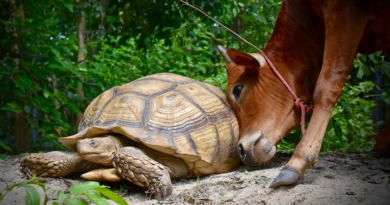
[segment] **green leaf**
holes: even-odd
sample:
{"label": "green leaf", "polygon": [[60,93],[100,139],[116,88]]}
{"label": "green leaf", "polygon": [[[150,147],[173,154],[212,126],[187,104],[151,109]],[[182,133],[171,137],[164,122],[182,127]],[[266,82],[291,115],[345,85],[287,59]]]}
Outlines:
{"label": "green leaf", "polygon": [[362,64],[359,68],[357,75],[357,76],[360,80],[364,75],[368,75],[370,74],[370,70],[369,70],[368,66],[367,66],[364,64]]}
{"label": "green leaf", "polygon": [[0,147],[8,151],[12,152],[12,149],[8,146],[2,142],[0,140]]}
{"label": "green leaf", "polygon": [[81,112],[78,108],[77,105],[71,103],[67,103],[67,107],[69,107],[72,111],[74,114],[79,114]]}
{"label": "green leaf", "polygon": [[49,26],[56,25],[60,22],[60,19],[46,19],[44,22],[44,24]]}
{"label": "green leaf", "polygon": [[264,13],[260,12],[259,11],[259,16],[261,20],[264,24],[267,24],[267,21],[265,16]]}
{"label": "green leaf", "polygon": [[34,90],[33,81],[28,77],[24,74],[20,74],[16,80],[15,83],[16,84],[24,91],[25,89],[33,91]]}
{"label": "green leaf", "polygon": [[47,204],[48,200],[49,200],[47,195],[46,192],[45,184],[41,183],[44,182],[46,182],[46,180],[42,178],[38,177],[35,176],[37,175],[33,175],[33,177],[25,183],[30,184],[34,184],[40,186],[44,192],[45,196],[44,204]]}
{"label": "green leaf", "polygon": [[9,192],[10,191],[14,190],[20,187],[21,185],[21,183],[17,183],[19,184],[14,184],[9,188]]}
{"label": "green leaf", "polygon": [[342,130],[340,126],[339,124],[338,126],[337,122],[334,127],[334,130],[337,137],[341,140],[342,140]]}
{"label": "green leaf", "polygon": [[110,190],[110,189],[100,186],[101,187],[97,187],[93,190],[95,190],[102,194],[108,198],[112,200],[120,205],[128,205],[128,204],[122,197],[115,193]]}
{"label": "green leaf", "polygon": [[70,195],[69,194],[65,194],[62,190],[58,190],[57,195],[57,201],[60,202],[65,202],[66,200],[67,199],[68,199]]}
{"label": "green leaf", "polygon": [[35,187],[32,186],[27,184],[21,184],[21,186],[25,188],[26,192],[25,201],[26,205],[40,205],[40,196],[38,192]]}
{"label": "green leaf", "polygon": [[374,58],[374,54],[370,54],[369,56],[368,54],[368,58],[372,61],[374,62],[375,56]]}
{"label": "green leaf", "polygon": [[85,194],[94,204],[99,205],[109,205],[109,204],[106,198],[101,195],[97,192],[93,190],[89,190],[85,192]]}
{"label": "green leaf", "polygon": [[240,17],[245,21],[250,21],[250,17],[246,14],[239,14]]}
{"label": "green leaf", "polygon": [[24,109],[26,113],[30,113],[31,111],[31,110],[30,106],[26,105],[25,104]]}
{"label": "green leaf", "polygon": [[20,152],[19,157],[22,158],[28,155],[28,153],[21,153]]}
{"label": "green leaf", "polygon": [[[4,154],[0,154],[0,159],[1,159],[5,161],[9,159],[10,158],[12,157],[9,155]],[[1,200],[0,199],[0,201],[1,201]]]}
{"label": "green leaf", "polygon": [[79,47],[79,51],[83,52],[83,53],[87,54],[87,50],[85,48]]}
{"label": "green leaf", "polygon": [[379,68],[388,76],[386,77],[390,77],[390,62],[384,61],[379,65]]}
{"label": "green leaf", "polygon": [[88,205],[88,204],[85,200],[78,198],[72,198],[68,199],[65,203],[67,205]]}
{"label": "green leaf", "polygon": [[74,9],[74,4],[72,2],[68,2],[62,1],[61,2],[69,11],[73,13]]}
{"label": "green leaf", "polygon": [[61,54],[58,50],[54,48],[50,48],[51,51],[55,56],[60,57],[61,55]]}
{"label": "green leaf", "polygon": [[98,182],[91,181],[87,181],[76,185],[72,187],[71,186],[70,193],[75,196],[83,194],[86,191],[91,190],[95,188],[100,186]]}
{"label": "green leaf", "polygon": [[22,112],[22,108],[19,107],[19,106],[12,102],[13,103],[8,103],[4,106],[1,108],[4,110],[12,111],[13,112],[20,113]]}
{"label": "green leaf", "polygon": [[44,97],[47,98],[50,96],[50,92],[48,90],[44,90],[43,93]]}

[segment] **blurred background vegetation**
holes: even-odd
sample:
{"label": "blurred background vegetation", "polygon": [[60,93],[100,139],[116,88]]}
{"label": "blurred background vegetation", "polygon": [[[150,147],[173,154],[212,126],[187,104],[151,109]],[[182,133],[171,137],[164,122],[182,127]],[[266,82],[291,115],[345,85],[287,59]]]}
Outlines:
{"label": "blurred background vegetation", "polygon": [[[133,0],[129,1],[117,0],[113,1],[105,0],[0,0],[0,150],[1,158],[7,158],[10,154],[31,151],[46,151],[64,149],[56,139],[76,133],[81,114],[88,104],[99,94],[111,87],[123,84],[146,75],[161,72],[168,72],[180,74],[213,84],[225,89],[227,78],[223,60],[217,52],[217,44],[249,52],[257,52],[201,14],[176,0]],[[370,135],[375,135],[387,117],[390,91],[390,64],[384,53],[379,52],[368,56],[359,55],[329,124],[322,151],[334,150],[343,151],[369,151],[373,141],[368,139]],[[190,0],[187,2],[200,7],[220,22],[226,25],[258,47],[264,48],[270,36],[281,4],[281,0]],[[279,149],[292,151],[301,136],[299,127],[279,144]]]}

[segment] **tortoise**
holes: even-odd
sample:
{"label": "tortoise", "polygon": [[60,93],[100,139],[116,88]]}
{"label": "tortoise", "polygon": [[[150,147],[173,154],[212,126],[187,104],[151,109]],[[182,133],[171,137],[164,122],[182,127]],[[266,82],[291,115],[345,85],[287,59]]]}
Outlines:
{"label": "tortoise", "polygon": [[89,172],[82,175],[84,179],[101,181],[117,181],[125,179],[139,186],[148,188],[159,200],[172,193],[173,189],[171,179],[202,176],[211,174],[227,172],[239,163],[239,157],[236,149],[239,137],[239,126],[234,112],[228,103],[224,93],[217,87],[175,74],[161,73],[147,76],[126,84],[109,89],[96,97],[86,109],[79,125],[77,134],[59,139],[62,144],[74,152],[54,152],[30,154],[23,158],[21,163],[22,171],[31,174],[47,177],[63,177],[75,172]]}

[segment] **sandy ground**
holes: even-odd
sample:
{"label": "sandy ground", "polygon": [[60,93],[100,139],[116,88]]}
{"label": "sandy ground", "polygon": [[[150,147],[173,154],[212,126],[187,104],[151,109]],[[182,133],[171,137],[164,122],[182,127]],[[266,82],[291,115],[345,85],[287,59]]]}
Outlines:
{"label": "sandy ground", "polygon": [[[370,160],[364,160],[364,154],[325,153],[321,155],[316,169],[309,169],[306,173],[304,180],[293,186],[285,186],[275,189],[267,188],[291,155],[289,154],[278,153],[276,159],[266,167],[252,167],[241,165],[227,173],[202,177],[198,179],[184,179],[173,182],[174,188],[173,194],[160,202],[151,198],[145,189],[139,188],[125,181],[118,183],[103,183],[109,186],[131,204],[258,204],[366,204],[390,204],[390,159]],[[22,182],[27,180],[26,176],[19,170],[20,159],[16,156],[6,161],[0,161],[0,192],[5,193],[12,184]],[[47,178],[46,187],[51,204],[56,198],[57,191],[61,189],[67,194],[71,186],[85,180],[76,176],[58,179],[52,178]],[[8,205],[17,204],[24,204],[25,189],[18,189],[7,194],[0,204]]]}

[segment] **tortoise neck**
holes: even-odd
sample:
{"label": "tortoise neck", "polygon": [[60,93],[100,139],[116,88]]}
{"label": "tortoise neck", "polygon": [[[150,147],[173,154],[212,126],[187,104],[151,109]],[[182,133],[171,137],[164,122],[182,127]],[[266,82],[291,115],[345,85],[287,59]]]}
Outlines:
{"label": "tortoise neck", "polygon": [[126,142],[128,138],[122,135],[110,135],[109,137],[113,140],[115,144],[116,150],[118,150],[123,147],[126,146]]}

